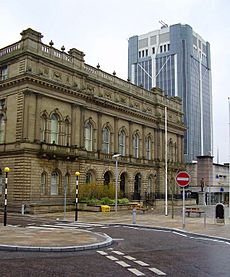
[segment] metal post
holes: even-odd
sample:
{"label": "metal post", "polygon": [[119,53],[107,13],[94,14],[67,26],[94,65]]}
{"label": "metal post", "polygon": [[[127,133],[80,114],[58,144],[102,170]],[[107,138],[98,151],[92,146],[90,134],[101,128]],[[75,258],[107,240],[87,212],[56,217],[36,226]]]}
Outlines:
{"label": "metal post", "polygon": [[122,155],[120,154],[115,154],[114,153],[113,158],[115,158],[115,170],[116,178],[115,197],[115,211],[117,214],[117,209],[118,193],[118,158]]}
{"label": "metal post", "polygon": [[133,208],[132,213],[132,223],[135,224],[136,224],[136,208]]}
{"label": "metal post", "polygon": [[168,172],[167,163],[168,155],[167,142],[168,138],[167,140],[167,106],[165,106],[165,216],[169,215],[168,214],[168,182],[167,184],[168,180],[167,180],[168,178],[167,170]]}
{"label": "metal post", "polygon": [[5,167],[4,169],[5,175],[6,173],[5,180],[5,196],[4,211],[4,226],[8,225],[7,224],[7,192],[8,176],[8,172],[10,171],[9,167]]}
{"label": "metal post", "polygon": [[67,176],[65,176],[64,179],[64,222],[66,219],[66,197],[67,183]]}
{"label": "metal post", "polygon": [[78,219],[78,184],[80,173],[81,172],[75,172],[76,180],[76,199],[75,214],[75,221],[79,220]]}
{"label": "metal post", "polygon": [[117,214],[117,202],[118,198],[117,200],[118,196],[118,156],[116,159],[116,182],[115,197],[115,211]]}
{"label": "metal post", "polygon": [[229,191],[229,200],[228,198],[229,206],[229,220],[230,218],[230,97],[228,97],[229,111],[229,139],[228,137],[229,141],[229,174],[228,178],[229,188],[228,187]]}
{"label": "metal post", "polygon": [[182,216],[182,227],[184,230],[185,226],[185,190],[183,186],[183,201]]}

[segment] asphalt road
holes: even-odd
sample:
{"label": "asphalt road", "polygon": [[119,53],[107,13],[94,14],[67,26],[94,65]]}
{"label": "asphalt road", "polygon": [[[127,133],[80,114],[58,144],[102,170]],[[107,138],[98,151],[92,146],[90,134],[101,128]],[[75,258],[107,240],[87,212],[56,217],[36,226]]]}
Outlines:
{"label": "asphalt road", "polygon": [[[75,276],[83,277],[112,276],[125,276],[129,277],[142,276],[173,276],[177,277],[184,276],[197,276],[195,277],[218,276],[225,277],[229,276],[230,266],[229,262],[230,258],[230,244],[225,242],[218,241],[190,236],[184,236],[176,232],[157,231],[153,229],[114,225],[97,227],[87,224],[84,229],[105,233],[112,237],[115,241],[111,247],[97,250],[77,252],[61,253],[18,252],[0,251],[0,277],[14,276],[18,277],[37,276],[53,276],[57,277],[62,276],[70,277]],[[29,224],[30,220],[27,218],[23,225]],[[17,223],[17,219],[10,219],[11,223]],[[36,224],[44,224],[41,220]],[[32,222],[36,221],[33,217]],[[52,225],[57,223],[50,222]]]}

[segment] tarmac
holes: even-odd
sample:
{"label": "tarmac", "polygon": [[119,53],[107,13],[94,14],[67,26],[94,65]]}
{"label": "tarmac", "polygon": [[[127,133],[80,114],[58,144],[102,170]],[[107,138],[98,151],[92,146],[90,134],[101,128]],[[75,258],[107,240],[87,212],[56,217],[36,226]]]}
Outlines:
{"label": "tarmac", "polygon": [[[166,216],[163,207],[153,208],[143,213],[142,211],[136,210],[136,214],[131,210],[120,211],[116,212],[92,212],[78,211],[78,223],[85,223],[109,225],[120,225],[138,226],[163,230],[176,231],[182,233],[186,233],[212,239],[216,239],[230,243],[230,220],[228,215],[229,209],[227,206],[225,209],[225,216],[224,223],[217,223],[215,217],[215,206],[205,206],[206,212],[206,216],[203,215],[191,214],[190,217],[186,216],[183,223],[181,208],[177,208],[174,215],[169,210]],[[20,227],[17,225],[11,225],[3,226],[3,223],[0,223],[0,250],[25,251],[53,252],[62,251],[76,251],[94,249],[110,246],[113,242],[112,238],[105,234],[91,231],[69,224],[67,228],[58,228],[49,224],[49,229],[45,225]],[[21,217],[31,217],[37,219],[50,220],[54,220],[54,223],[74,223],[75,211],[64,213],[54,213],[34,215],[18,215],[18,220]]]}

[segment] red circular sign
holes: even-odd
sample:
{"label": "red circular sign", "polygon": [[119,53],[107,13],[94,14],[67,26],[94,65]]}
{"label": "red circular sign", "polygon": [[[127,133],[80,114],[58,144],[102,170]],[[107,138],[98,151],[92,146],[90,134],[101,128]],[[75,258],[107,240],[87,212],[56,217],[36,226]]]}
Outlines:
{"label": "red circular sign", "polygon": [[190,175],[185,171],[181,171],[177,174],[176,179],[176,181],[179,186],[184,187],[188,185],[190,181]]}

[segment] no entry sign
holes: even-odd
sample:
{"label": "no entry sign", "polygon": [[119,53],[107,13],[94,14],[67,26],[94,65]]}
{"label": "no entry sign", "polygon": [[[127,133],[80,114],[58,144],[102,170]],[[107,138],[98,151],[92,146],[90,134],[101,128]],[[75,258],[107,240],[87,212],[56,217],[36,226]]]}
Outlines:
{"label": "no entry sign", "polygon": [[190,175],[185,171],[181,171],[177,174],[176,179],[177,184],[181,187],[184,187],[188,185],[190,181]]}

